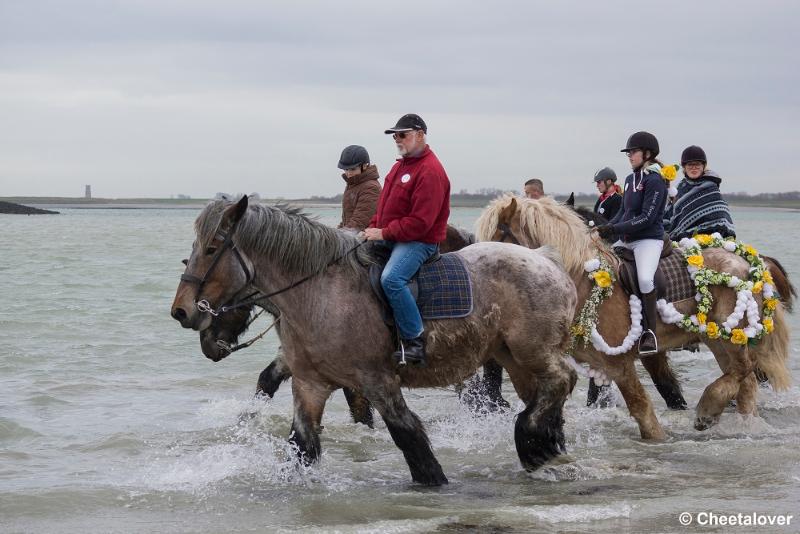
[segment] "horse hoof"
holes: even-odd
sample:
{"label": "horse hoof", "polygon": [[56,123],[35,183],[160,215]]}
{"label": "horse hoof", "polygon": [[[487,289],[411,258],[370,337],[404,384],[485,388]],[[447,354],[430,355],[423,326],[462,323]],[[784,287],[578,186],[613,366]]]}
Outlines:
{"label": "horse hoof", "polygon": [[707,416],[699,416],[695,419],[694,428],[699,431],[704,431],[717,424],[719,417]]}
{"label": "horse hoof", "polygon": [[415,483],[430,487],[434,487],[449,484],[449,482],[447,478],[441,470],[434,470],[431,472],[423,473],[418,472],[413,474],[412,479]]}

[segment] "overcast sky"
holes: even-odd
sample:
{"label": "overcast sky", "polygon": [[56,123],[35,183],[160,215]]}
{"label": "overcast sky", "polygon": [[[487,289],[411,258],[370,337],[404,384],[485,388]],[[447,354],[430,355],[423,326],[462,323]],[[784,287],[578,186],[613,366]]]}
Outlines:
{"label": "overcast sky", "polygon": [[429,143],[446,167],[454,191],[490,187],[519,190],[526,178],[543,178],[547,192],[591,191],[593,171],[607,165],[626,175],[626,158],[619,152],[631,132],[644,129],[659,137],[664,162],[678,162],[682,148],[695,143],[706,149],[712,166],[723,178],[723,191],[797,191],[800,112],[800,48],[796,41],[800,1],[536,2],[409,1],[393,2],[226,1],[0,0],[0,195],[81,196],[87,183],[97,197],[166,197],[181,193],[206,198],[217,192],[259,192],[262,196],[291,198],[336,194],[344,188],[336,165],[341,148],[352,143],[366,146],[383,177],[396,158],[392,140],[382,132],[406,112],[418,112],[429,125]]}

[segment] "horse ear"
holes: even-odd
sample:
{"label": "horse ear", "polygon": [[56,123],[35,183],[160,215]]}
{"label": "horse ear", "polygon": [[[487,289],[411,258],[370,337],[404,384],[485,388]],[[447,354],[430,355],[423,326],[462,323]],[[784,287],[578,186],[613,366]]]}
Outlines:
{"label": "horse ear", "polygon": [[574,192],[571,192],[570,196],[569,197],[566,201],[565,203],[566,205],[571,207],[574,208],[575,204],[575,197]]}
{"label": "horse ear", "polygon": [[511,201],[508,206],[502,209],[499,214],[499,222],[507,224],[513,217],[517,210],[517,201],[516,197],[512,197]]}
{"label": "horse ear", "polygon": [[244,194],[241,199],[235,204],[225,209],[220,226],[221,228],[230,229],[242,218],[248,207],[248,197]]}

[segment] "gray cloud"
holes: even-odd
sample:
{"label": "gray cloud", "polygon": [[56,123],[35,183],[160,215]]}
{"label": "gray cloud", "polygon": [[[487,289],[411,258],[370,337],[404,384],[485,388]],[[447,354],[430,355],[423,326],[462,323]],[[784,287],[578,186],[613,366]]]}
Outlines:
{"label": "gray cloud", "polygon": [[791,24],[800,10],[794,2],[677,2],[650,4],[631,2],[496,2],[407,2],[403,4],[278,2],[6,2],[0,5],[0,111],[5,126],[0,132],[0,195],[80,195],[85,182],[101,196],[166,196],[180,192],[202,197],[223,189],[289,197],[336,193],[343,187],[334,164],[343,145],[365,144],[384,173],[394,161],[393,146],[381,131],[408,110],[420,113],[430,125],[430,141],[448,170],[454,189],[489,187],[516,188],[529,176],[543,177],[549,191],[590,191],[592,170],[608,164],[624,174],[626,160],[617,152],[630,132],[648,128],[661,138],[665,160],[674,162],[688,143],[705,146],[728,191],[774,191],[796,189],[794,171],[785,161],[798,150],[798,62]]}

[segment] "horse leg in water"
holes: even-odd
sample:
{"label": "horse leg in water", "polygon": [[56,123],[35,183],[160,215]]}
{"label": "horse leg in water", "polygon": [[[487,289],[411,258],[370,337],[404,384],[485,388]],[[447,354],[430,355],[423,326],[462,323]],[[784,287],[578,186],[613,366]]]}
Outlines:
{"label": "horse leg in water", "polygon": [[326,401],[334,389],[318,379],[301,378],[294,376],[292,383],[292,388],[294,403],[294,416],[289,441],[297,447],[298,456],[303,463],[309,464],[317,460],[321,452],[319,434],[321,421]]}
{"label": "horse leg in water", "polygon": [[[515,426],[515,442],[518,455],[524,468],[529,471],[534,470],[553,458],[565,452],[563,405],[577,382],[577,374],[566,362],[561,354],[553,353],[548,357],[541,355],[527,359],[516,359],[510,356],[503,362],[518,395],[526,405],[525,409],[517,415]],[[521,362],[536,362],[536,365],[525,365]],[[513,354],[513,346],[509,349]]]}
{"label": "horse leg in water", "polygon": [[292,377],[292,374],[288,367],[285,363],[282,356],[280,348],[278,355],[260,374],[257,382],[256,395],[265,395],[272,398],[282,383]]}
{"label": "horse leg in water", "polygon": [[373,408],[370,402],[362,394],[355,390],[346,387],[342,389],[349,407],[350,413],[354,422],[363,424],[370,428],[374,428],[373,412]]}
{"label": "horse leg in water", "polygon": [[634,358],[630,356],[624,356],[611,360],[605,369],[608,375],[617,385],[625,401],[631,415],[638,424],[642,439],[649,440],[664,440],[666,435],[655,414],[652,403],[637,375]]}
{"label": "horse leg in water", "polygon": [[496,408],[509,408],[510,404],[502,397],[502,380],[503,370],[502,366],[493,359],[489,359],[483,366],[483,371],[484,391],[491,405]]}
{"label": "horse leg in water", "polygon": [[590,378],[588,388],[586,405],[587,407],[608,408],[614,406],[613,398],[610,385],[599,386],[595,383],[594,378]]}
{"label": "horse leg in water", "polygon": [[642,364],[649,374],[657,390],[665,401],[668,407],[673,410],[687,410],[687,403],[683,396],[680,385],[669,364],[666,351],[661,351],[654,355],[641,358]]}
{"label": "horse leg in water", "polygon": [[484,363],[482,376],[476,374],[464,383],[456,386],[456,391],[460,399],[472,412],[479,413],[492,412],[509,408],[510,404],[503,398],[501,392],[503,367],[492,359]]}
{"label": "horse leg in water", "polygon": [[381,379],[364,384],[364,391],[368,399],[381,415],[397,447],[402,451],[410,470],[413,481],[427,486],[437,486],[449,483],[440,465],[433,453],[428,437],[420,420],[407,406],[401,391],[399,384],[393,376],[386,375]]}
{"label": "horse leg in water", "polygon": [[[272,398],[282,383],[292,377],[292,374],[285,363],[279,348],[279,355],[260,373],[257,384],[256,395],[265,395]],[[348,388],[342,388],[354,422],[363,424],[372,429],[374,424],[373,415],[373,410],[368,400],[356,391]]]}
{"label": "horse leg in water", "polygon": [[[708,340],[706,344],[715,356],[722,371],[723,375],[706,387],[698,403],[694,427],[698,430],[705,430],[717,423],[724,409],[734,397],[737,397],[737,408],[751,412],[755,409],[755,396],[754,377],[750,380],[755,368],[755,359],[746,345],[741,347],[728,346],[723,342]],[[742,408],[738,407],[739,400],[746,404]],[[745,389],[740,391],[742,385]]]}

